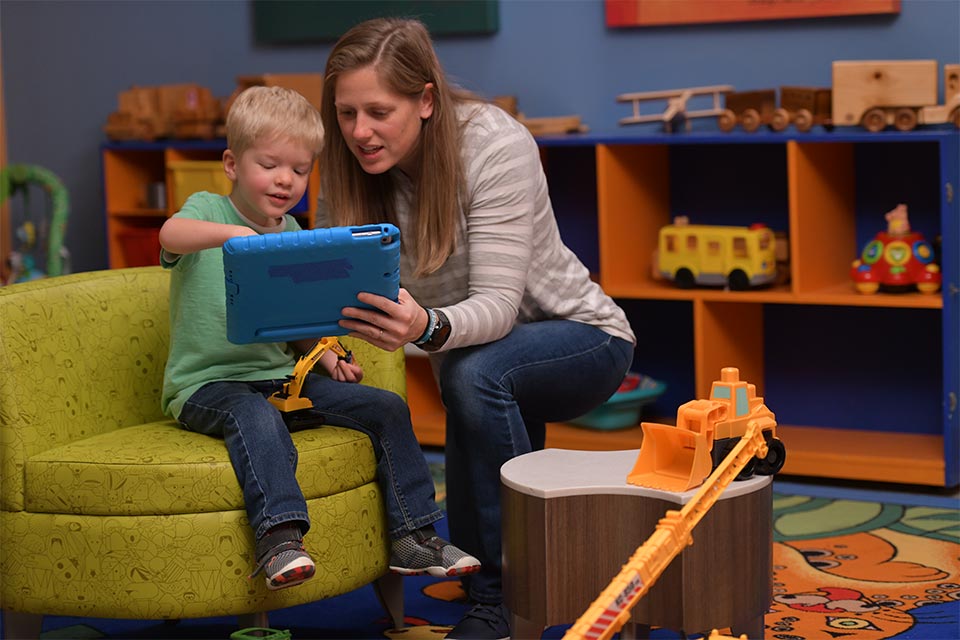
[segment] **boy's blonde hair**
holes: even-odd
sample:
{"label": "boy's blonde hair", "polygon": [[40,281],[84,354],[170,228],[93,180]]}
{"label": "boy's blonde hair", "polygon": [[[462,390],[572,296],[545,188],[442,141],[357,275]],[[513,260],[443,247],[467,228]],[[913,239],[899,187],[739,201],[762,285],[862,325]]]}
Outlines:
{"label": "boy's blonde hair", "polygon": [[240,93],[231,106],[226,117],[226,129],[227,145],[238,157],[258,141],[265,138],[279,137],[305,145],[316,157],[323,147],[323,125],[318,111],[299,92],[281,87],[253,86]]}

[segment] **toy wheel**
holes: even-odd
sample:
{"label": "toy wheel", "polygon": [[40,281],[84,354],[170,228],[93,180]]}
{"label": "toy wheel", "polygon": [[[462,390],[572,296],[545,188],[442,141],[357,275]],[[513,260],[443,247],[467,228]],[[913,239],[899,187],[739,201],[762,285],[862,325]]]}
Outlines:
{"label": "toy wheel", "polygon": [[729,109],[725,109],[718,115],[718,125],[721,130],[725,132],[731,131],[736,125],[737,118],[734,112]]}
{"label": "toy wheel", "polygon": [[693,272],[686,268],[681,268],[676,272],[674,280],[677,287],[684,289],[690,289],[694,287],[695,283]]}
{"label": "toy wheel", "polygon": [[864,294],[875,294],[879,289],[879,282],[859,282],[855,283],[855,287],[858,292]]}
{"label": "toy wheel", "polygon": [[736,269],[729,274],[728,279],[728,284],[730,289],[736,291],[742,291],[749,288],[749,279],[745,272],[739,269]]}
{"label": "toy wheel", "polygon": [[813,115],[808,109],[799,109],[794,116],[794,123],[798,131],[805,132],[810,130],[813,124]]}
{"label": "toy wheel", "polygon": [[785,462],[785,447],[779,438],[769,438],[767,442],[768,451],[766,456],[757,462],[756,473],[760,475],[773,475],[781,470]]}
{"label": "toy wheel", "polygon": [[[713,452],[712,469],[716,469],[727,457],[740,440],[739,438],[731,437],[732,438],[718,439],[714,444],[715,451]],[[752,457],[734,479],[739,481],[750,479],[756,472],[758,459]]]}
{"label": "toy wheel", "polygon": [[916,127],[918,120],[917,114],[913,109],[903,108],[897,111],[894,118],[894,124],[895,128],[901,131],[910,131]]}
{"label": "toy wheel", "polygon": [[744,130],[748,132],[753,132],[757,130],[761,123],[761,118],[759,113],[756,109],[748,108],[741,115],[741,123]]}
{"label": "toy wheel", "polygon": [[769,126],[774,131],[782,131],[789,125],[790,119],[790,114],[785,108],[777,108],[774,112]]}
{"label": "toy wheel", "polygon": [[932,293],[936,293],[940,288],[940,284],[931,282],[926,282],[922,283],[917,283],[917,288],[919,292],[928,294]]}
{"label": "toy wheel", "polygon": [[882,130],[886,127],[886,117],[884,111],[878,108],[874,108],[867,111],[864,115],[861,122],[862,126],[869,131],[874,132],[878,132]]}

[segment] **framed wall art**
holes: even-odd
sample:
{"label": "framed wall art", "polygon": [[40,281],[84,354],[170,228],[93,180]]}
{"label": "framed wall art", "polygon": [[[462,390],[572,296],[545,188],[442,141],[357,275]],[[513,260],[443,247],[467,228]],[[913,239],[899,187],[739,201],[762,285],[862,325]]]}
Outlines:
{"label": "framed wall art", "polygon": [[901,0],[605,0],[606,26],[611,27],[661,26],[701,23],[714,23],[844,16],[878,14],[896,14],[900,12]]}

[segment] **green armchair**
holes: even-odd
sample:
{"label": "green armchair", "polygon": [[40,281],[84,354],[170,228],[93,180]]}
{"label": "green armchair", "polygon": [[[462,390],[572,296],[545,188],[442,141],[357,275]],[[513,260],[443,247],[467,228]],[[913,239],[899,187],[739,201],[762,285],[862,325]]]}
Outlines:
{"label": "green armchair", "polygon": [[[372,445],[364,434],[333,426],[293,433],[299,452],[298,476],[314,526],[304,540],[317,565],[316,577],[292,590],[268,591],[262,579],[247,580],[254,566],[254,540],[246,518],[241,491],[221,440],[183,430],[160,413],[159,402],[168,343],[168,274],[158,266],[74,274],[0,288],[0,605],[4,612],[5,637],[38,636],[43,614],[136,619],[171,619],[239,615],[241,626],[268,626],[266,612],[342,594],[370,583],[397,628],[403,621],[402,582],[388,571],[388,540]],[[403,352],[387,353],[361,341],[344,341],[365,368],[365,382],[405,394]]]}

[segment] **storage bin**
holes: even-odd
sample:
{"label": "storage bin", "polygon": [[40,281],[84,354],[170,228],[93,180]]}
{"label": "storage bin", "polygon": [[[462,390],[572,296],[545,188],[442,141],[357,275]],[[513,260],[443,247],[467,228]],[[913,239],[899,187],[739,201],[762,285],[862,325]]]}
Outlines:
{"label": "storage bin", "polygon": [[159,237],[159,227],[131,227],[117,234],[126,267],[134,267],[159,265],[159,256],[161,248]]}
{"label": "storage bin", "polygon": [[212,161],[172,161],[168,163],[170,178],[172,201],[171,205],[174,212],[179,210],[190,195],[202,191],[224,195],[229,195],[233,184],[225,175],[222,162],[218,160]]}
{"label": "storage bin", "polygon": [[[603,404],[591,411],[569,422],[577,425],[600,430],[611,430],[635,426],[639,423],[642,409],[666,391],[666,385],[647,376],[629,372],[620,390],[615,393]],[[629,382],[636,382],[636,387],[630,388]]]}

